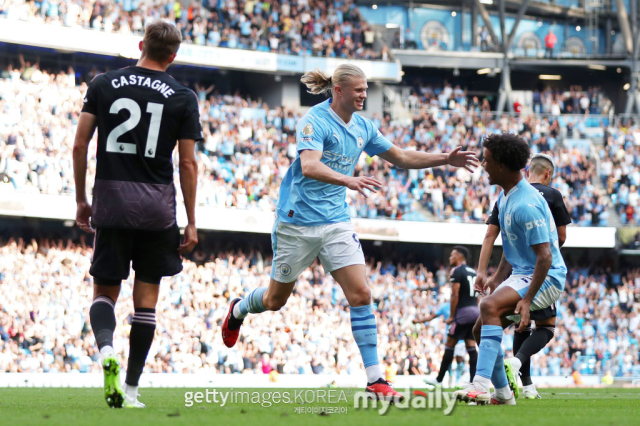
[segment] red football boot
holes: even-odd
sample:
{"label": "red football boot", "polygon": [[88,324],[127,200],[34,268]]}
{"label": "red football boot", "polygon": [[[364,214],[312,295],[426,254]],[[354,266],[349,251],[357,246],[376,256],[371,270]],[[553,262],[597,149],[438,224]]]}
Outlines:
{"label": "red football boot", "polygon": [[404,396],[400,393],[394,390],[388,382],[381,378],[375,382],[367,384],[366,391],[371,397],[375,399],[393,402],[396,401],[401,402],[404,400]]}
{"label": "red football boot", "polygon": [[[223,324],[222,331],[222,338],[224,343],[227,347],[232,348],[236,344],[239,334],[240,326],[235,329],[229,329],[229,324],[235,304],[241,301],[243,299],[237,298],[232,301],[227,315]],[[235,321],[239,321],[241,326],[243,320],[238,320],[234,318]]]}

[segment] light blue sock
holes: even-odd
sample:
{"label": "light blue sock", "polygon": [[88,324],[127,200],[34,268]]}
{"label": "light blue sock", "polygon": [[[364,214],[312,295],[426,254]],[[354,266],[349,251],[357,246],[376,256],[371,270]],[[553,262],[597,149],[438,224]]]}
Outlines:
{"label": "light blue sock", "polygon": [[255,289],[246,297],[240,301],[237,305],[241,315],[234,315],[235,318],[241,319],[245,317],[248,313],[260,313],[266,310],[263,305],[263,295],[266,291],[268,287],[261,287],[256,289]]}
{"label": "light blue sock", "polygon": [[493,370],[491,380],[493,384],[496,389],[500,389],[508,386],[508,381],[504,367],[504,351],[500,345],[499,350]]}
{"label": "light blue sock", "polygon": [[490,380],[492,378],[494,367],[496,364],[496,359],[501,349],[501,345],[503,330],[501,326],[489,325],[483,325],[481,329],[481,341],[479,347],[476,375]]}
{"label": "light blue sock", "polygon": [[379,364],[377,349],[377,329],[375,317],[372,311],[371,305],[357,307],[350,307],[350,314],[352,330],[357,346],[359,347],[365,368]]}

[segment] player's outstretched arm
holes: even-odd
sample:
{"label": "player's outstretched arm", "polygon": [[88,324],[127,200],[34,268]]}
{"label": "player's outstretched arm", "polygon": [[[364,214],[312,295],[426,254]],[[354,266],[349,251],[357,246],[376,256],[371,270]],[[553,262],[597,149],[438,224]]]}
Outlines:
{"label": "player's outstretched arm", "polygon": [[96,116],[87,112],[82,112],[79,119],[73,149],[73,161],[77,208],[76,221],[78,225],[83,231],[91,233],[94,232],[90,224],[91,206],[88,201],[86,191],[86,182],[87,162],[88,146],[95,130],[96,126]]}
{"label": "player's outstretched arm", "polygon": [[474,152],[468,151],[462,151],[460,146],[456,148],[448,154],[442,153],[429,153],[418,151],[404,150],[394,145],[388,151],[378,154],[382,158],[401,168],[410,169],[421,169],[446,165],[450,165],[456,167],[463,167],[472,173],[480,164]]}
{"label": "player's outstretched arm", "polygon": [[435,314],[430,314],[429,316],[421,318],[416,318],[412,321],[414,324],[423,323],[429,322],[437,317],[437,315]]}
{"label": "player's outstretched arm", "polygon": [[351,189],[360,192],[364,197],[368,197],[365,188],[372,192],[376,192],[378,188],[382,187],[382,183],[376,179],[369,177],[359,177],[347,176],[333,170],[321,161],[322,155],[322,151],[312,150],[301,150],[300,156],[302,172],[304,176],[322,182],[341,186],[345,186]]}
{"label": "player's outstretched arm", "polygon": [[529,324],[529,314],[530,306],[542,284],[546,278],[552,263],[552,255],[549,243],[540,243],[531,246],[537,257],[536,263],[531,281],[527,292],[520,302],[516,305],[515,313],[521,315],[521,320],[518,329],[519,332],[524,332],[525,327]]}
{"label": "player's outstretched arm", "polygon": [[475,280],[475,290],[480,293],[484,293],[486,285],[488,264],[491,256],[495,241],[500,233],[500,228],[492,224],[489,224],[486,234],[484,238],[479,259],[476,282]]}
{"label": "player's outstretched arm", "polygon": [[182,255],[191,252],[198,242],[195,215],[196,190],[197,182],[197,162],[195,156],[195,139],[180,139],[178,148],[179,150],[179,169],[181,188],[183,195],[188,222],[184,232],[184,241],[178,250]]}

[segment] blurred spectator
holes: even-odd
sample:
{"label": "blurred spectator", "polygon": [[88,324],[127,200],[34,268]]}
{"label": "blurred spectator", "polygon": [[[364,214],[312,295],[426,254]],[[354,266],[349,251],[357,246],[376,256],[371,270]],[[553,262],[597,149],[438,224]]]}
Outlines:
{"label": "blurred spectator", "polygon": [[[200,102],[204,140],[198,147],[199,174],[197,199],[198,205],[273,211],[277,200],[280,181],[297,154],[294,132],[301,112],[277,106],[273,108],[261,101],[243,97],[239,93],[219,94],[213,85],[194,84]],[[388,117],[373,116],[373,121],[387,138],[402,148],[432,152],[448,152],[460,145],[467,149],[480,151],[483,135],[503,131],[519,132],[531,145],[533,152],[549,152],[555,159],[558,169],[552,185],[562,192],[574,222],[582,225],[607,224],[606,203],[592,184],[595,177],[595,164],[578,149],[567,150],[560,142],[560,120],[551,118],[500,116],[491,114],[485,102],[468,98],[464,89],[445,82],[443,88],[419,85],[408,102],[415,114],[411,123],[394,122]],[[40,70],[38,65],[23,61],[20,68],[8,67],[0,81],[0,173],[0,182],[7,182],[13,191],[49,194],[71,194],[75,192],[71,156],[76,124],[86,86],[83,82],[78,89],[73,68],[56,74]],[[356,165],[355,174],[373,175],[386,185],[367,199],[357,192],[346,191],[351,217],[409,220],[444,220],[454,222],[483,222],[497,197],[498,189],[489,185],[481,168],[474,173],[442,167],[425,170],[405,170],[396,168],[378,157],[371,158],[363,154]],[[580,117],[564,125],[574,124],[576,134],[585,124]],[[96,163],[90,160],[88,182],[91,188]],[[89,152],[95,156],[95,139]],[[92,70],[88,79],[100,71]],[[637,197],[630,200],[637,204]]]}
{"label": "blurred spectator", "polygon": [[600,171],[602,181],[615,206],[623,224],[628,225],[640,225],[640,129],[634,121],[622,122],[617,126],[608,127],[605,137],[605,145],[600,148]]}
{"label": "blurred spectator", "polygon": [[10,0],[4,2],[0,15],[10,19],[105,31],[110,33],[133,34],[143,34],[145,25],[156,19],[164,19],[174,23],[181,32],[185,43],[240,49],[248,49],[295,55],[307,55],[374,60],[390,60],[389,55],[382,50],[374,51],[375,34],[369,28],[352,0],[329,2],[318,0],[299,0],[267,1],[244,0],[208,2],[194,1],[185,9],[179,1],[169,0],[143,0],[116,2],[101,0],[82,0],[36,1]]}
{"label": "blurred spectator", "polygon": [[[185,261],[183,273],[164,279],[160,291],[157,335],[148,358],[146,372],[217,374],[221,373],[286,374],[351,374],[364,370],[348,321],[332,319],[349,318],[348,305],[337,283],[317,263],[302,273],[288,302],[282,310],[248,317],[238,344],[230,349],[221,344],[220,329],[230,299],[269,283],[270,256],[255,250],[218,252],[207,250],[205,238],[193,261]],[[88,273],[92,248],[85,243],[42,238],[38,241],[9,240],[0,243],[0,279],[4,287],[0,297],[0,372],[100,372],[101,368],[88,316],[93,283]],[[602,374],[608,371],[614,376],[637,377],[640,373],[638,340],[640,336],[640,269],[630,270],[621,274],[620,285],[611,287],[608,276],[588,269],[569,270],[566,290],[558,305],[558,323],[554,338],[542,352],[532,358],[532,375],[568,375],[575,371],[585,374]],[[446,336],[446,325],[441,318],[425,324],[412,325],[412,319],[433,312],[450,294],[446,272],[442,267],[442,284],[423,265],[369,261],[367,267],[378,327],[379,352],[387,378],[410,374],[430,374],[438,369]],[[113,345],[121,358],[127,358],[129,323],[132,312],[132,283],[131,279],[124,282],[116,310],[118,320]],[[503,343],[509,352],[512,346],[512,335],[509,329]]]}
{"label": "blurred spectator", "polygon": [[553,51],[555,46],[557,42],[557,37],[553,32],[550,28],[547,34],[544,39],[545,43],[545,57],[553,58]]}

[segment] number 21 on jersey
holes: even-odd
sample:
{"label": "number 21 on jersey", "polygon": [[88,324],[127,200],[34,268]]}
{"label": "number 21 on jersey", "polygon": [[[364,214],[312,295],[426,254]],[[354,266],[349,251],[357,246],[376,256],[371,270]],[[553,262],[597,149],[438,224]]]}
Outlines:
{"label": "number 21 on jersey", "polygon": [[[109,111],[112,114],[117,114],[123,109],[129,110],[130,116],[127,120],[116,127],[110,132],[107,138],[106,152],[128,154],[136,154],[137,150],[137,146],[133,143],[119,142],[118,137],[133,129],[138,125],[142,116],[140,106],[134,100],[127,98],[121,98],[113,102]],[[161,121],[162,117],[163,104],[148,102],[146,112],[151,114],[151,118],[144,153],[146,157],[151,158],[155,157]]]}

